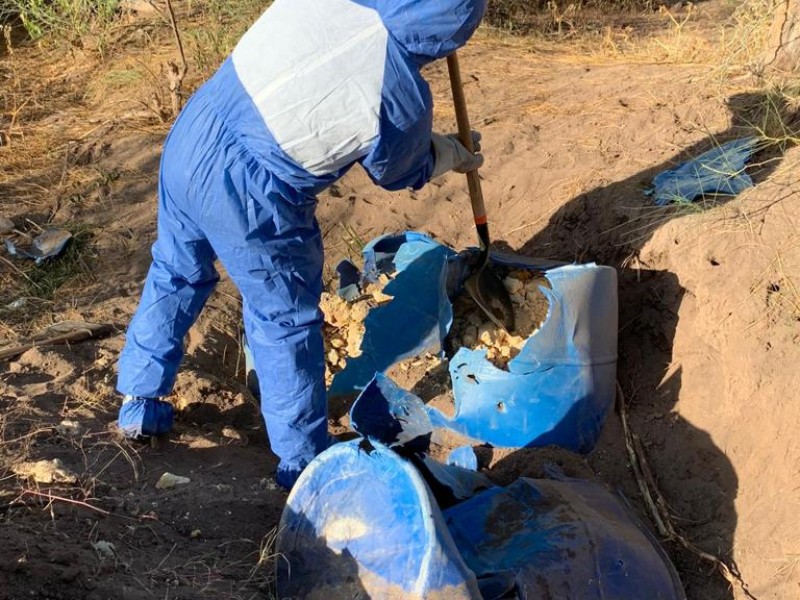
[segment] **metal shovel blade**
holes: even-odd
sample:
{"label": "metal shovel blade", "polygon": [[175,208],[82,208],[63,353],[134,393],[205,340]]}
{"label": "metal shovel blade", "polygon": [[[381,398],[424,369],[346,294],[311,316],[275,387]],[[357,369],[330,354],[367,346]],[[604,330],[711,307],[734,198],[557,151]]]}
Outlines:
{"label": "metal shovel blade", "polygon": [[515,320],[513,306],[509,294],[499,276],[491,270],[481,265],[468,277],[464,283],[465,288],[482,311],[498,326],[509,332],[513,332],[515,327]]}

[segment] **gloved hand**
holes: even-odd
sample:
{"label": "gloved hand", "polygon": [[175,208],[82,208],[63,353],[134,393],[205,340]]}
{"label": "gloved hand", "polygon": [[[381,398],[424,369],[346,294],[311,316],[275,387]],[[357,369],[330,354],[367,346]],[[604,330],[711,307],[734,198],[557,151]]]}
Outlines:
{"label": "gloved hand", "polygon": [[432,178],[451,170],[461,173],[465,173],[479,168],[483,163],[483,156],[479,154],[481,134],[476,131],[471,132],[475,154],[471,153],[461,144],[456,134],[444,135],[433,132],[432,139],[435,156],[434,168]]}
{"label": "gloved hand", "polygon": [[172,428],[174,417],[174,409],[170,403],[162,400],[130,396],[126,396],[120,409],[118,420],[118,425],[125,437],[132,439],[139,439],[168,433]]}

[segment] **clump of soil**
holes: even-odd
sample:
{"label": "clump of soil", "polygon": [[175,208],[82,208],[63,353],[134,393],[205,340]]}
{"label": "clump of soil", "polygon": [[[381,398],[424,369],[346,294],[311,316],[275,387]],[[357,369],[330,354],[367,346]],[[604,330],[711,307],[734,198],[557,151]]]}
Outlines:
{"label": "clump of soil", "polygon": [[364,322],[370,309],[390,301],[392,297],[384,293],[383,288],[391,281],[387,275],[381,275],[378,281],[367,285],[362,296],[353,302],[348,302],[335,293],[323,292],[320,305],[324,317],[323,336],[325,345],[326,385],[330,386],[334,375],[345,368],[347,357],[357,357],[361,355],[360,347],[365,331]]}
{"label": "clump of soil", "polygon": [[549,287],[547,280],[533,272],[522,270],[513,270],[502,280],[509,293],[514,308],[515,320],[515,331],[511,334],[490,321],[470,298],[459,298],[454,305],[454,323],[450,338],[450,347],[454,351],[461,347],[486,350],[486,358],[499,369],[506,369],[509,361],[518,355],[528,338],[537,332],[547,317],[549,303],[539,286]]}

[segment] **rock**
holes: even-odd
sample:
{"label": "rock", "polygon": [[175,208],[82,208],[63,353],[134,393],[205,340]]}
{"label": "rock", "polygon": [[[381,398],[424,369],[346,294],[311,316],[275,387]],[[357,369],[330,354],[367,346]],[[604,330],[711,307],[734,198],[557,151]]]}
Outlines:
{"label": "rock", "polygon": [[335,348],[330,350],[329,351],[327,355],[327,360],[331,365],[335,366],[338,364],[339,360],[339,355],[336,349]]}
{"label": "rock", "polygon": [[199,538],[202,534],[201,530],[199,529],[195,529],[191,531],[190,536],[191,538],[195,539]]}
{"label": "rock", "polygon": [[535,296],[542,297],[543,295],[540,289],[540,287],[543,283],[541,279],[531,279],[524,284],[523,289],[525,293],[526,298],[532,294]]}
{"label": "rock", "polygon": [[510,294],[519,294],[523,289],[523,282],[516,278],[512,277],[506,277],[503,283],[506,289]]}
{"label": "rock", "polygon": [[170,489],[179,485],[187,484],[191,482],[190,478],[173,474],[166,471],[159,479],[155,485],[156,488],[162,490]]}
{"label": "rock", "polygon": [[384,293],[380,290],[372,287],[371,294],[375,302],[379,304],[383,304],[388,302],[392,300],[394,297]]}
{"label": "rock", "polygon": [[4,216],[0,215],[0,235],[6,234],[12,231],[15,226],[12,220]]}
{"label": "rock", "polygon": [[114,558],[116,553],[116,549],[114,544],[104,540],[99,540],[99,541],[92,543],[92,547],[98,554],[102,558]]}
{"label": "rock", "polygon": [[351,305],[350,315],[352,320],[362,322],[365,320],[369,311],[369,307],[366,302],[360,301],[362,302],[357,302]]}
{"label": "rock", "polygon": [[462,339],[463,345],[470,347],[474,346],[478,340],[478,328],[473,325],[468,325],[464,330],[462,335]]}
{"label": "rock", "polygon": [[481,343],[487,346],[491,346],[495,345],[496,337],[496,327],[492,322],[488,322],[481,325],[478,330],[478,338]]}
{"label": "rock", "polygon": [[78,480],[78,476],[68,468],[64,464],[59,458],[51,460],[42,460],[34,462],[24,462],[13,466],[12,469],[18,476],[31,478],[38,483],[57,483],[76,484]]}
{"label": "rock", "polygon": [[75,437],[79,436],[82,430],[81,426],[77,421],[71,420],[62,420],[56,428],[57,432],[61,435],[67,437]]}
{"label": "rock", "polygon": [[245,436],[233,427],[227,426],[222,429],[221,433],[223,437],[241,442],[245,440]]}

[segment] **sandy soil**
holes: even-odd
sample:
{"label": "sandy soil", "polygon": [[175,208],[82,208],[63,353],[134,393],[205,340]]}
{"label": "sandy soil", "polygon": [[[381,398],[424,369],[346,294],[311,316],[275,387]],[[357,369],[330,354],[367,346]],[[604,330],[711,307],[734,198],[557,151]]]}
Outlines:
{"label": "sandy soil", "polygon": [[[744,82],[720,84],[703,66],[632,63],[544,53],[482,36],[463,52],[462,65],[473,122],[483,133],[486,164],[481,174],[496,245],[533,257],[606,263],[620,270],[620,383],[628,401],[631,426],[640,435],[677,526],[692,542],[736,566],[752,598],[783,600],[800,596],[800,445],[795,441],[800,408],[794,399],[800,353],[800,209],[796,171],[798,149],[770,155],[756,174],[757,187],[703,211],[654,208],[641,192],[655,174],[722,141],[751,133],[764,97]],[[3,340],[9,344],[52,321],[80,318],[115,325],[119,332],[103,340],[31,350],[0,365],[0,598],[253,598],[271,591],[271,541],[286,496],[274,485],[275,458],[270,452],[257,407],[244,386],[237,292],[225,278],[187,341],[187,357],[172,399],[180,409],[175,434],[151,446],[128,444],[112,430],[118,402],[113,390],[116,359],[149,262],[148,247],[154,238],[156,175],[165,128],[123,109],[102,119],[92,115],[103,95],[81,95],[92,69],[69,68],[32,49],[28,58],[13,57],[0,65],[9,80],[34,60],[50,78],[47,104],[37,104],[26,139],[0,149],[0,158],[9,174],[0,185],[0,212],[21,227],[27,222],[81,223],[92,227],[81,275],[60,288],[53,301],[28,300],[22,309],[3,308]],[[325,233],[328,268],[355,252],[351,231],[364,238],[407,229],[423,230],[458,249],[475,243],[463,177],[449,175],[417,192],[388,193],[375,188],[356,170],[320,197],[318,215]],[[620,422],[611,414],[598,447],[585,458],[554,449],[502,453],[480,449],[490,476],[500,483],[542,474],[546,462],[559,463],[567,474],[595,479],[622,490],[647,523],[647,514],[627,465]],[[690,599],[737,599],[749,597],[740,586],[731,587],[705,563],[666,540]],[[58,154],[24,169],[19,152],[81,122],[85,135]],[[77,482],[43,484],[16,473],[22,463],[57,459]],[[443,63],[428,70],[437,101],[436,120],[440,130],[455,128]],[[154,486],[165,471],[190,478],[189,483],[162,491]],[[331,430],[344,433],[347,423],[337,406]],[[442,388],[416,389],[427,401],[442,396]],[[0,275],[14,277],[13,263],[1,262]],[[414,387],[413,372],[399,381]],[[17,298],[4,289],[4,304]]]}

